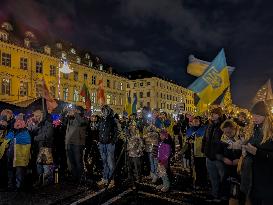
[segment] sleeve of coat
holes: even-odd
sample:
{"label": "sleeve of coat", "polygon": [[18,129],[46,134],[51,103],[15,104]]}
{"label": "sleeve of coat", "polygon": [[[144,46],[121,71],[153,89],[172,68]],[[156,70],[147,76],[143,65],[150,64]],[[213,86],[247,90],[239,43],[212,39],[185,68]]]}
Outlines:
{"label": "sleeve of coat", "polygon": [[273,162],[273,150],[271,151],[263,150],[259,148],[258,147],[256,153],[255,158],[263,160],[267,160],[271,162]]}

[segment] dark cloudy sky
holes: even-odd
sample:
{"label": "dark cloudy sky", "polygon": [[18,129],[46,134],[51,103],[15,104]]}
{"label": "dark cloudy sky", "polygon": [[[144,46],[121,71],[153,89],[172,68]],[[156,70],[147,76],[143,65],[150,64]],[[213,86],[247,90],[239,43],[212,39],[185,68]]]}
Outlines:
{"label": "dark cloudy sky", "polygon": [[105,62],[110,64],[119,71],[127,71],[142,68],[158,73],[188,86],[194,79],[185,72],[188,61],[188,56],[192,54],[204,60],[211,61],[222,47],[226,50],[227,64],[237,67],[232,76],[232,94],[235,103],[241,106],[249,106],[251,99],[257,90],[268,78],[273,76],[273,1],[269,0],[165,0],[41,0],[1,0],[0,20],[11,19],[17,22],[31,27],[52,38],[62,38],[71,42],[80,47],[85,48],[102,57]]}

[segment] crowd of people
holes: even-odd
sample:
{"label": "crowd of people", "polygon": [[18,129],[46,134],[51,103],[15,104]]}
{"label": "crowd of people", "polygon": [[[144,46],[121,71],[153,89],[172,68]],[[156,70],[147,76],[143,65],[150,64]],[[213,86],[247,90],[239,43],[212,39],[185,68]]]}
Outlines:
{"label": "crowd of people", "polygon": [[15,116],[11,110],[3,109],[0,116],[0,174],[1,186],[11,191],[24,189],[27,184],[36,187],[57,183],[59,179],[68,178],[72,181],[78,183],[91,178],[96,174],[101,176],[101,180],[96,183],[100,186],[115,186],[115,174],[118,167],[118,156],[123,150],[126,162],[120,165],[126,168],[129,180],[135,183],[141,182],[144,176],[157,186],[158,191],[169,192],[172,178],[171,161],[176,161],[187,171],[192,175],[194,189],[205,188],[211,185],[211,201],[218,202],[225,200],[232,204],[270,205],[273,198],[273,125],[272,116],[264,102],[259,102],[251,109],[252,119],[242,112],[235,116],[224,112],[220,106],[210,110],[209,115],[200,116],[189,113],[173,118],[168,114],[157,109],[152,110],[144,109],[141,113],[121,116],[115,114],[111,108],[106,105],[101,108],[101,115],[96,115],[90,112],[82,112],[76,108],[65,107],[59,118],[53,119],[51,114],[40,110],[34,111],[30,117],[21,113]]}

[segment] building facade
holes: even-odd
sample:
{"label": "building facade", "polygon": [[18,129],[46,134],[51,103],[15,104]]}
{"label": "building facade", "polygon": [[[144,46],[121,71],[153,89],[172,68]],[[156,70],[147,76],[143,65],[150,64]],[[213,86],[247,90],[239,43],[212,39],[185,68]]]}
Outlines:
{"label": "building facade", "polygon": [[[113,73],[111,68],[105,69],[100,59],[94,56],[90,53],[77,50],[70,44],[59,42],[49,45],[41,45],[35,35],[29,31],[25,31],[23,39],[18,39],[14,33],[12,26],[6,22],[1,25],[0,32],[0,80],[1,90],[0,101],[20,105],[38,98],[42,96],[42,79],[44,78],[47,85],[53,97],[58,99],[78,105],[84,106],[84,99],[79,95],[84,82],[85,82],[90,91],[92,108],[98,107],[97,100],[98,81],[102,79],[104,84],[106,103],[110,105],[116,113],[122,113],[124,106],[126,95],[126,87],[127,79],[123,77]],[[69,67],[74,71],[69,74],[60,73],[59,79],[59,69],[62,64],[61,59],[66,60],[70,63]]]}
{"label": "building facade", "polygon": [[180,112],[195,112],[194,99],[194,93],[191,91],[173,82],[165,80],[152,74],[145,71],[141,71],[131,75],[129,73],[129,79],[130,79],[127,83],[127,95],[134,99],[134,96],[137,96],[137,108],[140,109],[144,107],[149,107],[153,109],[157,108],[169,113]]}

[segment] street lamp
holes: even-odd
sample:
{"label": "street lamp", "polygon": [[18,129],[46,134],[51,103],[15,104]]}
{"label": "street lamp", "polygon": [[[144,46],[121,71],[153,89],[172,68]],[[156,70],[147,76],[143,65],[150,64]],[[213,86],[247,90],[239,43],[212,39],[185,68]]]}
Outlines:
{"label": "street lamp", "polygon": [[72,68],[71,70],[67,60],[62,58],[61,59],[59,65],[59,70],[58,75],[59,73],[58,80],[58,100],[60,100],[60,89],[61,79],[60,81],[61,77],[60,78],[61,74],[61,73],[68,74],[73,72]]}

